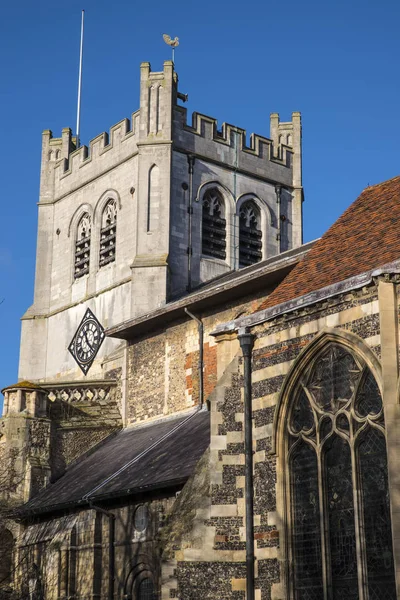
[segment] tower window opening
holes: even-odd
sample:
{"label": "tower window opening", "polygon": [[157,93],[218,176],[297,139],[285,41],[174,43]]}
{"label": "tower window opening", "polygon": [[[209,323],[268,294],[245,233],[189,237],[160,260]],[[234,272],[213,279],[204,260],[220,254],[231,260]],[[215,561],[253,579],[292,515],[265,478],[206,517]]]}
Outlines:
{"label": "tower window opening", "polygon": [[226,260],[226,220],[224,217],[224,203],[220,193],[214,189],[209,191],[204,195],[202,213],[202,254],[206,256]]}
{"label": "tower window opening", "polygon": [[91,232],[91,222],[89,214],[85,213],[81,218],[78,224],[75,248],[74,278],[77,279],[89,273],[90,254]]}
{"label": "tower window opening", "polygon": [[115,261],[116,227],[117,229],[117,211],[116,200],[110,199],[103,210],[100,237],[99,266],[101,267],[114,261]]}
{"label": "tower window opening", "polygon": [[262,237],[260,212],[254,202],[250,201],[245,203],[240,207],[239,218],[239,266],[242,267],[248,266],[258,262],[262,259]]}

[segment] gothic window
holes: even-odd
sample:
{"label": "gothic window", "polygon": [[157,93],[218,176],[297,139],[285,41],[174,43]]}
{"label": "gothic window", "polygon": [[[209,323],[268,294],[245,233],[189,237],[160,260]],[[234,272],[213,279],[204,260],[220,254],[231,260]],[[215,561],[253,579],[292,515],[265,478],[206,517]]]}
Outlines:
{"label": "gothic window", "polygon": [[393,558],[384,415],[380,391],[371,372],[364,362],[337,344],[330,344],[304,375],[297,386],[288,418],[287,437],[289,452],[289,469],[288,484],[290,501],[289,522],[290,540],[288,546],[290,553],[292,598],[296,600],[344,600],[396,600],[396,593]]}
{"label": "gothic window", "polygon": [[248,201],[242,204],[239,213],[239,266],[244,267],[259,262],[262,258],[262,237],[260,212],[254,201]]}
{"label": "gothic window", "polygon": [[102,218],[100,236],[99,266],[101,267],[111,262],[115,261],[116,227],[117,229],[117,205],[115,199],[110,199],[107,203],[102,214]]}
{"label": "gothic window", "polygon": [[147,577],[140,581],[137,592],[137,600],[155,600],[155,594],[153,582],[151,578]]}
{"label": "gothic window", "polygon": [[85,212],[82,216],[78,224],[75,246],[75,254],[74,277],[76,280],[89,272],[90,253],[91,231],[91,220],[89,214]]}
{"label": "gothic window", "polygon": [[1,540],[0,551],[0,587],[2,583],[4,585],[11,583],[12,567],[12,557],[14,544],[14,540],[10,530],[0,528],[0,533]]}
{"label": "gothic window", "polygon": [[226,220],[224,217],[224,203],[221,195],[215,188],[206,192],[203,199],[202,216],[202,253],[203,255],[224,260],[226,259]]}

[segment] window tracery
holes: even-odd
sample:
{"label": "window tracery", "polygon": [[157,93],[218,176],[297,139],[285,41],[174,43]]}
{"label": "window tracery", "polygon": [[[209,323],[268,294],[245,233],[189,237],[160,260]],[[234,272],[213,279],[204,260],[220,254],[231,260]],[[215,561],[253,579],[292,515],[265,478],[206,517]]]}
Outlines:
{"label": "window tracery", "polygon": [[224,202],[222,197],[217,189],[213,189],[206,192],[203,199],[202,212],[202,254],[211,257],[218,258],[224,260],[226,259],[226,220],[224,217]]}
{"label": "window tracery", "polygon": [[81,218],[78,224],[75,246],[74,278],[77,279],[88,273],[89,273],[90,254],[91,232],[91,220],[88,213],[84,213]]}
{"label": "window tracery", "polygon": [[363,361],[338,344],[330,344],[299,382],[288,417],[287,434],[289,453],[289,472],[288,481],[290,501],[289,522],[290,540],[289,549],[293,566],[292,580],[292,597],[298,600],[319,600],[324,597],[330,600],[376,600],[381,599],[392,600],[396,598],[392,544],[385,430],[382,400],[377,383],[372,373]]}
{"label": "window tracery", "polygon": [[101,267],[111,262],[115,261],[115,247],[116,241],[117,219],[117,204],[114,199],[110,199],[107,203],[102,214],[100,237],[99,266]]}
{"label": "window tracery", "polygon": [[250,200],[242,204],[239,213],[239,263],[240,267],[248,266],[258,262],[262,259],[262,242],[261,221],[259,209],[254,202]]}

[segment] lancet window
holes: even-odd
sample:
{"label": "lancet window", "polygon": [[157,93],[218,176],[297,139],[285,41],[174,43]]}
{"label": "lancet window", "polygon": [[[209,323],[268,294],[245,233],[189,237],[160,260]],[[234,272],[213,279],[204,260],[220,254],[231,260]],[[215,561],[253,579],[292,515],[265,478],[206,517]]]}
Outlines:
{"label": "lancet window", "polygon": [[226,223],[223,198],[217,189],[213,189],[206,192],[203,199],[202,216],[202,254],[206,256],[212,257],[224,260],[226,259]]}
{"label": "lancet window", "polygon": [[384,415],[381,395],[375,378],[365,363],[338,344],[330,344],[314,362],[311,368],[299,382],[288,417],[287,434],[289,469],[287,481],[290,501],[289,520],[289,564],[293,564],[291,595],[295,600],[344,600],[395,600],[396,595],[393,556]]}
{"label": "lancet window", "polygon": [[115,261],[115,249],[117,225],[117,205],[115,199],[110,199],[103,210],[102,217],[100,236],[99,267],[101,267],[111,262]]}
{"label": "lancet window", "polygon": [[244,267],[259,262],[262,258],[262,242],[261,219],[260,211],[255,203],[251,200],[242,204],[239,213],[239,266]]}
{"label": "lancet window", "polygon": [[140,581],[138,587],[137,596],[137,600],[155,600],[155,592],[153,582],[151,578],[147,577]]}
{"label": "lancet window", "polygon": [[74,276],[76,280],[89,272],[90,255],[91,233],[91,220],[89,214],[85,212],[78,223],[75,247],[75,255]]}

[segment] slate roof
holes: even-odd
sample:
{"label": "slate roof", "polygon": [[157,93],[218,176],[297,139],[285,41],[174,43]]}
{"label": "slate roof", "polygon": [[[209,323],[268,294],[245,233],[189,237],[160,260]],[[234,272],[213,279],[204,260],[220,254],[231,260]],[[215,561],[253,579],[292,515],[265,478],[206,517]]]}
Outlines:
{"label": "slate roof", "polygon": [[22,517],[37,514],[52,512],[70,507],[88,504],[88,497],[94,502],[111,498],[181,485],[188,479],[193,472],[196,464],[209,445],[210,437],[210,422],[209,413],[205,410],[172,419],[166,418],[157,422],[125,429],[111,436],[96,449],[68,468],[65,474],[53,484],[49,484],[44,490],[17,511],[17,515]]}
{"label": "slate roof", "polygon": [[301,262],[299,262],[276,289],[258,306],[257,311],[272,307],[381,266],[399,259],[400,255],[400,175],[391,180],[366,188],[356,200],[314,245]]}

